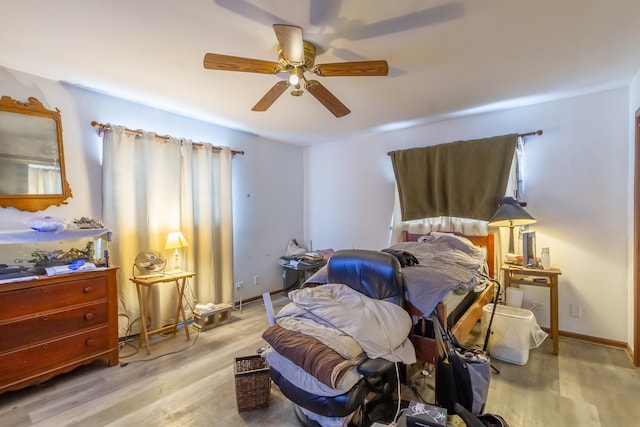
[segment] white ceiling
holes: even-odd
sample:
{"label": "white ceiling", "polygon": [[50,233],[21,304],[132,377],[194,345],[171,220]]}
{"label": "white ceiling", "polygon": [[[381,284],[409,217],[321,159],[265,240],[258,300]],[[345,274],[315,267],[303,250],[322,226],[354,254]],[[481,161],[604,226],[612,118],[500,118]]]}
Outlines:
{"label": "white ceiling", "polygon": [[[640,0],[301,0],[69,0],[0,0],[0,66],[62,81],[214,123],[297,144],[315,144],[438,119],[498,105],[518,105],[626,85],[640,69]],[[274,22],[302,26],[304,38],[318,47],[317,63],[387,59],[390,69],[388,77],[321,77],[317,78],[353,112],[338,120],[308,93],[298,98],[284,93],[267,112],[251,112],[251,108],[281,76],[209,70],[203,69],[203,55],[208,52],[276,61],[277,40],[272,28]]]}

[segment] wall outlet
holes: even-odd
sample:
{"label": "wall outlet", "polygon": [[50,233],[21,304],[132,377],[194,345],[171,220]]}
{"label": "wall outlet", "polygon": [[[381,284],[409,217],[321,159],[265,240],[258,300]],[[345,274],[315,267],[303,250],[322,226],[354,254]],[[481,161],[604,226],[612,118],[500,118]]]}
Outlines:
{"label": "wall outlet", "polygon": [[254,278],[254,285],[258,286],[259,284],[260,286],[260,277],[259,275],[255,275]]}
{"label": "wall outlet", "polygon": [[531,310],[542,311],[544,307],[544,304],[542,303],[535,302],[532,307]]}
{"label": "wall outlet", "polygon": [[582,317],[581,305],[577,304],[571,304],[570,307],[570,315],[571,317],[580,318]]}
{"label": "wall outlet", "polygon": [[235,284],[235,288],[237,289],[240,289],[244,287],[244,282],[238,282]]}

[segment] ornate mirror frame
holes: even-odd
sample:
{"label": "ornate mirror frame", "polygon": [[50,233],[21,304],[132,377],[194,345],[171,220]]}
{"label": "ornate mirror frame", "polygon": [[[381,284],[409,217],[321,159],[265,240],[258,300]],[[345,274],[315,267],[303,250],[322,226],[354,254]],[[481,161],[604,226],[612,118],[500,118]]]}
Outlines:
{"label": "ornate mirror frame", "polygon": [[60,182],[61,193],[57,194],[0,194],[0,207],[14,207],[20,210],[33,212],[43,210],[51,206],[58,206],[62,204],[67,204],[66,199],[73,196],[69,185],[66,179],[62,133],[61,117],[59,109],[51,110],[46,109],[40,101],[33,97],[29,97],[27,102],[21,102],[13,99],[7,96],[0,97],[0,113],[5,112],[21,114],[51,119],[55,122],[56,130],[58,155],[61,184]]}

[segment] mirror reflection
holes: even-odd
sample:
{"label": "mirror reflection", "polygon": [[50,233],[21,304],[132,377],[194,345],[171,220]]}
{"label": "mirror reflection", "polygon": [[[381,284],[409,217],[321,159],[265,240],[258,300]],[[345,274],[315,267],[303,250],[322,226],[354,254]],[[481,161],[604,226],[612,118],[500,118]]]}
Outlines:
{"label": "mirror reflection", "polygon": [[0,111],[0,194],[62,194],[62,182],[60,170],[60,160],[58,151],[56,122],[49,118]]}
{"label": "mirror reflection", "polygon": [[0,100],[0,207],[12,206],[20,210],[35,211],[45,209],[50,206],[63,204],[71,194],[65,175],[60,111],[46,109],[38,100],[32,97],[26,102],[17,101],[4,95]]}

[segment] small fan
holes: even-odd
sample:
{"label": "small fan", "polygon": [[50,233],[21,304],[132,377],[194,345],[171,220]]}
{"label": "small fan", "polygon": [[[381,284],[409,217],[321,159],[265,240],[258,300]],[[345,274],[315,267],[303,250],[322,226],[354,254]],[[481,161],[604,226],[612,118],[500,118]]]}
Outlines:
{"label": "small fan", "polygon": [[164,272],[167,262],[166,257],[160,252],[152,250],[141,251],[136,257],[133,266],[133,277],[160,275]]}

